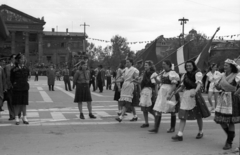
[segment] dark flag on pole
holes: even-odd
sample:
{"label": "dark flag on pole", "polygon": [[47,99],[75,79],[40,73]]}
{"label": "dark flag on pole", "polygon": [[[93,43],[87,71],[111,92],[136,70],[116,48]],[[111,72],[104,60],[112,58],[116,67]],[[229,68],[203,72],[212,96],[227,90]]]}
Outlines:
{"label": "dark flag on pole", "polygon": [[196,64],[198,68],[202,71],[206,68],[208,68],[209,64],[207,63],[209,63],[209,59],[211,47],[212,41],[216,34],[220,29],[221,28],[218,28],[212,37],[207,44],[200,53],[195,61]]}

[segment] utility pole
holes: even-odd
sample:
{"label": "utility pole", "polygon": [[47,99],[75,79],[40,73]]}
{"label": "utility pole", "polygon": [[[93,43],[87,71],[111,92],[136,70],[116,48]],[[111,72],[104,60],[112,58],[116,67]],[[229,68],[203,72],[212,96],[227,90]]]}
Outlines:
{"label": "utility pole", "polygon": [[180,24],[182,25],[182,33],[183,45],[185,43],[184,38],[184,24],[188,23],[186,22],[190,20],[186,19],[183,17],[184,18],[177,20],[181,22]]}
{"label": "utility pole", "polygon": [[86,54],[86,48],[85,44],[86,36],[86,26],[91,26],[90,25],[86,25],[84,21],[84,24],[83,25],[81,24],[80,26],[84,26],[84,35],[83,46],[83,50]]}

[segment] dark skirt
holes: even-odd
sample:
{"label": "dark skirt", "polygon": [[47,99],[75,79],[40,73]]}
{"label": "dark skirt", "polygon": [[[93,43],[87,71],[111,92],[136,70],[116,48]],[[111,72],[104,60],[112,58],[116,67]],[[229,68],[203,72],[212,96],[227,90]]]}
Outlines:
{"label": "dark skirt", "polygon": [[232,110],[232,115],[230,114],[224,114],[219,112],[215,112],[215,114],[214,121],[219,124],[224,123],[228,124],[231,123],[235,124],[240,123],[240,97],[232,94],[232,103],[233,109],[232,107],[233,112]]}
{"label": "dark skirt", "polygon": [[196,103],[196,105],[193,109],[189,110],[184,110],[180,108],[178,114],[179,119],[190,120],[195,120],[199,118],[202,118],[202,115],[199,107]]}
{"label": "dark skirt", "polygon": [[89,84],[87,83],[81,83],[76,85],[76,89],[74,101],[75,103],[82,102],[91,102],[92,100],[90,91],[89,86]]}
{"label": "dark skirt", "polygon": [[135,85],[134,83],[134,89],[133,93],[132,106],[134,107],[139,106],[140,98],[140,92],[141,94],[140,86],[139,85]]}
{"label": "dark skirt", "polygon": [[13,91],[12,94],[12,105],[28,105],[29,103],[29,94],[28,90],[24,90],[26,91]]}
{"label": "dark skirt", "polygon": [[[115,93],[114,94],[114,100],[117,101],[120,99],[120,95],[121,89],[120,91],[117,85],[118,84],[115,84],[114,89]],[[120,84],[120,87],[122,87],[123,83],[122,81]]]}

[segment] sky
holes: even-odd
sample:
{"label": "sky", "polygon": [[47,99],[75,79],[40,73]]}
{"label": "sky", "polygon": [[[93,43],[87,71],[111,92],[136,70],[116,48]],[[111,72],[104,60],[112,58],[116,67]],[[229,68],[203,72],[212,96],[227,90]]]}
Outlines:
{"label": "sky", "polygon": [[[86,27],[86,32],[89,38],[93,38],[110,41],[114,35],[119,35],[127,39],[128,42],[132,42],[151,41],[162,35],[167,38],[175,37],[182,33],[182,26],[178,20],[183,17],[190,20],[185,25],[185,33],[188,33],[192,28],[211,37],[219,26],[220,30],[215,36],[223,36],[240,34],[240,0],[156,0],[67,0],[0,0],[0,4],[5,4],[32,16],[38,18],[44,17],[46,23],[44,27],[44,31],[49,31],[53,28],[57,29],[57,31],[66,31],[66,27],[71,32],[84,32],[84,27],[79,25],[85,23],[90,26]],[[143,49],[146,44],[138,44],[129,44],[131,50],[135,51]],[[93,42],[96,46],[100,46],[104,47],[111,44],[89,39],[89,42]],[[230,39],[240,40],[240,35],[232,38]]]}

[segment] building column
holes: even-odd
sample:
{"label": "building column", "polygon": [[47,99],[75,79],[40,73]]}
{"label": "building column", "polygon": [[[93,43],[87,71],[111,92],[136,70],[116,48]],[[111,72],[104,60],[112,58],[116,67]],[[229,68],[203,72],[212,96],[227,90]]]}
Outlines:
{"label": "building column", "polygon": [[30,33],[26,32],[25,37],[25,56],[28,61],[29,59],[29,34]]}
{"label": "building column", "polygon": [[39,58],[38,56],[39,60],[38,58],[39,63],[42,63],[43,50],[42,46],[43,48],[42,34],[43,33],[38,33],[38,54]]}
{"label": "building column", "polygon": [[13,31],[11,33],[11,54],[15,54],[15,33],[17,32]]}

